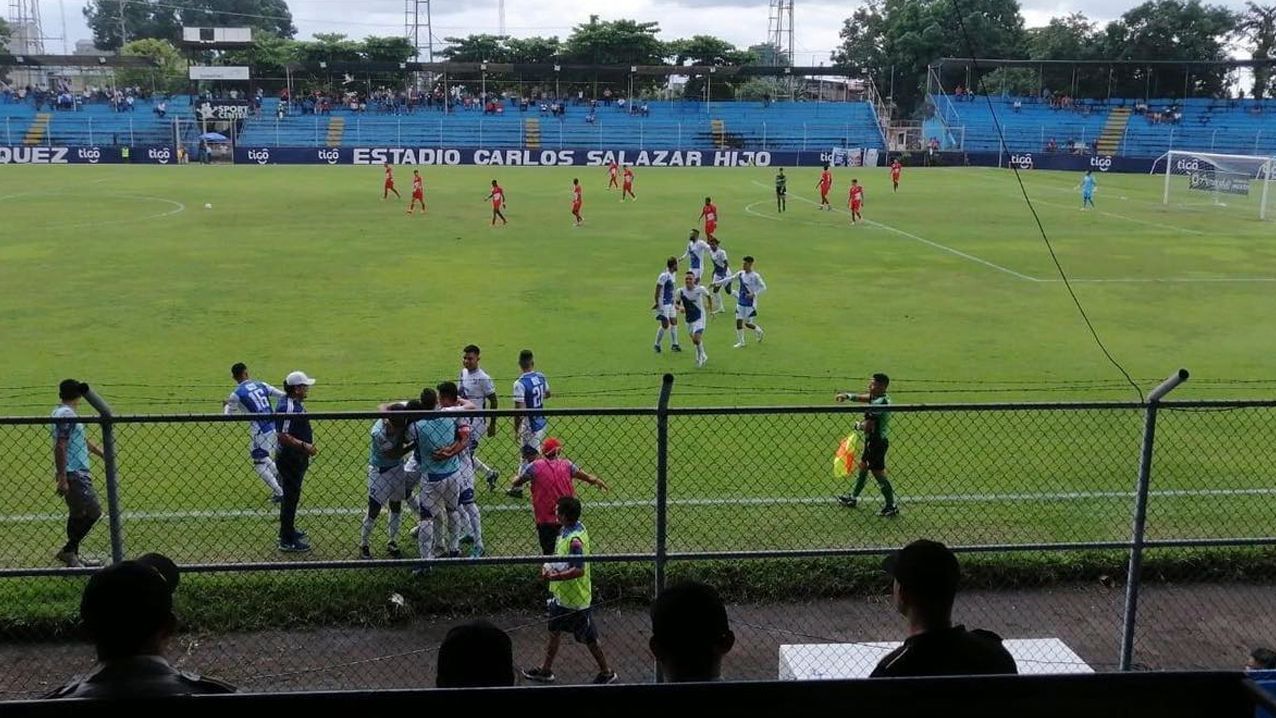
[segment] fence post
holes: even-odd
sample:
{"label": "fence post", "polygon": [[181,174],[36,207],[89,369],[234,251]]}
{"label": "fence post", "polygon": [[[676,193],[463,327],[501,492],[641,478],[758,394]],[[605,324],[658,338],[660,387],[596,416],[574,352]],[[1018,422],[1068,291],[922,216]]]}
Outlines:
{"label": "fence post", "polygon": [[1130,671],[1133,660],[1133,645],[1136,622],[1149,490],[1151,464],[1154,442],[1157,410],[1160,400],[1188,378],[1189,372],[1185,369],[1179,369],[1148,394],[1143,439],[1142,443],[1127,576],[1120,659],[1120,671]]}
{"label": "fence post", "polygon": [[130,145],[136,145],[134,134],[134,128],[133,119],[130,117],[129,128]]}
{"label": "fence post", "polygon": [[5,144],[9,145],[13,145],[11,134],[11,118],[7,117],[5,119],[6,140]]}
{"label": "fence post", "polygon": [[83,396],[105,420],[101,423],[103,456],[107,494],[107,502],[112,558],[112,563],[118,563],[124,560],[124,545],[119,496],[118,477],[116,463],[116,447],[114,433],[114,422],[110,420],[113,415],[111,408],[91,387]]}
{"label": "fence post", "polygon": [[277,116],[275,124],[275,146],[278,147],[280,146],[280,120]]}
{"label": "fence post", "polygon": [[762,142],[762,150],[767,152],[767,126],[765,120],[762,124],[763,133]]}
{"label": "fence post", "polygon": [[[656,520],[654,581],[653,600],[664,589],[667,558],[668,455],[668,406],[674,379],[673,373],[663,374],[656,415],[657,429],[657,453]],[[657,662],[656,671],[656,682],[663,682],[662,670]]]}

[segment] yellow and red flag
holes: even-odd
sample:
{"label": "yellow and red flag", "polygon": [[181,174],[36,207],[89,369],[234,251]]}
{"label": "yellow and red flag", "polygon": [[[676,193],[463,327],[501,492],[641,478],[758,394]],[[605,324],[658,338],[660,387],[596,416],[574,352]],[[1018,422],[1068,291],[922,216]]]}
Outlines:
{"label": "yellow and red flag", "polygon": [[835,476],[841,478],[852,474],[856,464],[856,434],[852,433],[839,443],[833,459],[833,471]]}

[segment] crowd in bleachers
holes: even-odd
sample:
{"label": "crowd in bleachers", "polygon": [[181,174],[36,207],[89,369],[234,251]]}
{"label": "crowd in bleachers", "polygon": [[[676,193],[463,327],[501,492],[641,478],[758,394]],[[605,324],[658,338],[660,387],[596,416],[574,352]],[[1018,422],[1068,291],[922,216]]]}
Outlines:
{"label": "crowd in bleachers", "polygon": [[[87,675],[77,677],[45,696],[51,698],[151,697],[235,692],[234,685],[175,669],[164,656],[179,623],[172,599],[180,583],[180,570],[169,558],[152,553],[102,569],[90,578],[81,597],[80,616],[85,632],[94,645],[99,664]],[[594,684],[613,683],[618,676],[608,665],[591,608],[587,568],[588,540],[580,523],[580,500],[564,496],[556,507],[565,524],[559,544],[572,546],[555,557],[569,560],[558,568],[548,563],[541,572],[554,597],[549,604],[548,641],[543,662],[520,669],[515,663],[512,640],[506,632],[484,619],[453,626],[439,647],[435,685],[441,688],[513,687],[521,678],[532,683],[554,683],[553,667],[562,634],[569,633],[592,653],[600,666]],[[939,542],[918,539],[886,557],[882,568],[892,579],[893,608],[904,618],[907,634],[901,645],[879,661],[871,677],[1016,674],[1016,662],[995,633],[954,624],[952,614],[961,574],[956,554]],[[649,648],[667,682],[718,681],[730,673],[728,658],[735,642],[725,603],[713,587],[691,580],[666,587],[651,604]],[[569,575],[556,591],[553,582]]]}

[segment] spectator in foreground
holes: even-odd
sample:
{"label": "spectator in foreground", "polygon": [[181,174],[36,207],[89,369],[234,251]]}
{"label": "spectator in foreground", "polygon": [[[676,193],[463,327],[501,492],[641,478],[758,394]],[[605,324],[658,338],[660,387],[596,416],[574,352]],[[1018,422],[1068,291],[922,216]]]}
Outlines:
{"label": "spectator in foreground", "polygon": [[943,543],[918,539],[887,557],[883,567],[893,578],[893,596],[897,610],[908,619],[909,636],[902,645],[882,659],[872,673],[871,677],[1017,674],[1016,663],[997,634],[980,629],[969,631],[963,626],[952,624],[952,609],[960,578],[960,568],[956,557]]}
{"label": "spectator in foreground", "polygon": [[135,560],[115,564],[94,574],[86,586],[81,603],[81,620],[95,647],[100,665],[85,677],[74,680],[48,694],[45,698],[143,698],[195,694],[219,694],[236,692],[232,685],[174,669],[164,657],[164,648],[177,626],[172,606],[172,595],[178,584],[179,574],[175,563],[160,554],[148,554]]}
{"label": "spectator in foreground", "polygon": [[701,582],[687,581],[665,589],[657,598],[651,609],[652,635],[649,641],[650,650],[659,663],[666,679],[671,682],[700,682],[720,680],[722,659],[733,648],[735,637],[730,629],[724,604],[715,589]]}
{"label": "spectator in foreground", "polygon": [[65,379],[59,385],[59,404],[52,413],[52,418],[64,420],[52,425],[55,470],[56,492],[65,502],[68,508],[66,531],[67,540],[55,557],[68,567],[101,566],[101,561],[80,555],[80,544],[103,514],[90,475],[89,453],[104,458],[102,449],[86,437],[84,425],[70,420],[76,417],[79,400],[89,391],[89,386],[74,379]]}
{"label": "spectator in foreground", "polygon": [[437,688],[465,688],[514,686],[515,682],[515,671],[511,639],[504,631],[487,621],[479,620],[455,626],[449,631],[439,649],[436,683]]}
{"label": "spectator in foreground", "polygon": [[1246,670],[1276,670],[1276,651],[1263,647],[1253,649],[1245,666]]}

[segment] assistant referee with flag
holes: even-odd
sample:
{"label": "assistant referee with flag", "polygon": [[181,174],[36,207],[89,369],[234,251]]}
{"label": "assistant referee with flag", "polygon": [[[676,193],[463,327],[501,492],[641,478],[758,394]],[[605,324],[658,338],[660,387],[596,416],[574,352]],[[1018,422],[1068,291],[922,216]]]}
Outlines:
{"label": "assistant referee with flag", "polygon": [[871,378],[867,393],[857,394],[846,392],[835,394],[835,401],[840,403],[848,400],[869,405],[862,420],[856,423],[856,429],[863,432],[865,439],[865,448],[852,492],[838,497],[838,501],[844,506],[852,508],[857,507],[859,498],[866,484],[868,475],[871,470],[886,503],[878,515],[884,517],[893,517],[898,515],[893,488],[888,478],[885,459],[889,446],[889,432],[890,412],[881,408],[890,404],[890,399],[886,392],[890,379],[885,373],[874,373]]}

